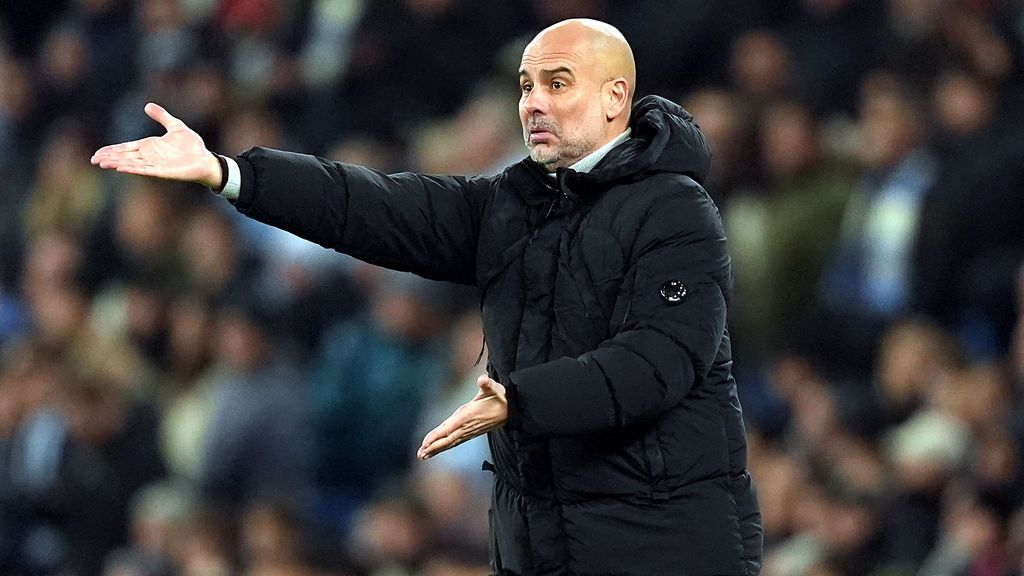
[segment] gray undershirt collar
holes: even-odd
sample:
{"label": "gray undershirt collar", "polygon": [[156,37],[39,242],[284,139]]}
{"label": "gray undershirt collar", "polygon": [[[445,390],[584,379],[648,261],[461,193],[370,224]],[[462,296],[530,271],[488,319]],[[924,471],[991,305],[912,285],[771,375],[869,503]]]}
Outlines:
{"label": "gray undershirt collar", "polygon": [[615,147],[629,138],[632,128],[628,128],[606,144],[574,163],[569,168],[580,173],[585,173],[589,172]]}

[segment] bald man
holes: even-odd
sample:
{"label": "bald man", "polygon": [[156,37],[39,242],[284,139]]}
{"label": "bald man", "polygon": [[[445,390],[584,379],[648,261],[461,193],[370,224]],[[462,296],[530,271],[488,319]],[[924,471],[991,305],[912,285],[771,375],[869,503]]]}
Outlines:
{"label": "bald man", "polygon": [[759,509],[747,466],[744,427],[735,385],[726,319],[731,281],[730,261],[718,211],[700,184],[710,165],[710,149],[689,113],[665,99],[649,95],[633,104],[636,70],[628,43],[613,26],[591,20],[566,20],[543,31],[525,48],[519,71],[519,111],[529,157],[493,177],[471,178],[383,172],[298,154],[253,147],[234,159],[210,153],[196,133],[154,103],[145,112],[167,128],[167,135],[101,148],[91,160],[103,169],[194,182],[213,188],[244,214],[371,263],[479,287],[489,360],[476,396],[425,437],[418,454],[423,460],[487,432],[493,461],[484,464],[494,475],[490,524],[492,569],[497,575],[747,576],[759,573],[762,541]]}

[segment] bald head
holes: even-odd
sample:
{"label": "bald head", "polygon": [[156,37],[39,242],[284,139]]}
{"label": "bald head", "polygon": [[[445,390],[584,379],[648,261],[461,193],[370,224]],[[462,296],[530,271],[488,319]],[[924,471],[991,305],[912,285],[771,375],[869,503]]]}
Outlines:
{"label": "bald head", "polygon": [[635,88],[635,63],[632,51],[626,39],[618,29],[607,23],[591,19],[580,18],[566,20],[553,24],[539,33],[524,50],[523,60],[537,57],[545,52],[562,50],[583,56],[582,64],[594,66],[594,71],[605,79],[623,78],[627,83],[631,99]]}
{"label": "bald head", "polygon": [[572,19],[557,23],[540,32],[525,48],[519,72],[522,91],[520,114],[524,130],[524,137],[534,159],[550,169],[568,166],[616,137],[627,128],[635,83],[635,62],[628,42],[616,28],[606,23],[588,19]]}

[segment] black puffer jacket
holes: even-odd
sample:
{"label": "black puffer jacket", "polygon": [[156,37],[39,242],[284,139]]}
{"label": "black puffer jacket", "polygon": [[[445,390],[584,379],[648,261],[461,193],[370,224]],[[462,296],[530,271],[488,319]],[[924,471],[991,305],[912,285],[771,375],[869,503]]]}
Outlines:
{"label": "black puffer jacket", "polygon": [[392,175],[295,154],[253,148],[239,158],[244,180],[237,208],[255,218],[374,263],[438,279],[475,284],[483,290],[482,313],[490,360],[487,371],[508,388],[510,422],[490,435],[495,477],[491,521],[495,573],[511,575],[751,575],[759,572],[761,549],[760,514],[746,464],[744,429],[731,368],[730,343],[725,323],[732,274],[719,212],[699,183],[709,168],[710,150],[687,112],[662,98],[646,97],[633,106],[631,138],[615,148],[587,175],[561,169],[554,180],[528,159],[493,178],[470,179],[403,174]]}

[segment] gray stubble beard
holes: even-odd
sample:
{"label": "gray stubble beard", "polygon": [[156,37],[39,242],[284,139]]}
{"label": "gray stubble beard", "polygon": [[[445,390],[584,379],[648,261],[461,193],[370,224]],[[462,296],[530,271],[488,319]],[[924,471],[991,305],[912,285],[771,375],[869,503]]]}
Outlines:
{"label": "gray stubble beard", "polygon": [[[536,146],[529,148],[531,159],[540,164],[551,172],[561,167],[568,167],[595,150],[597,139],[593,137],[587,138],[588,134],[582,138],[573,140],[560,140],[559,145],[543,154]],[[527,141],[530,135],[527,131],[526,135]]]}

